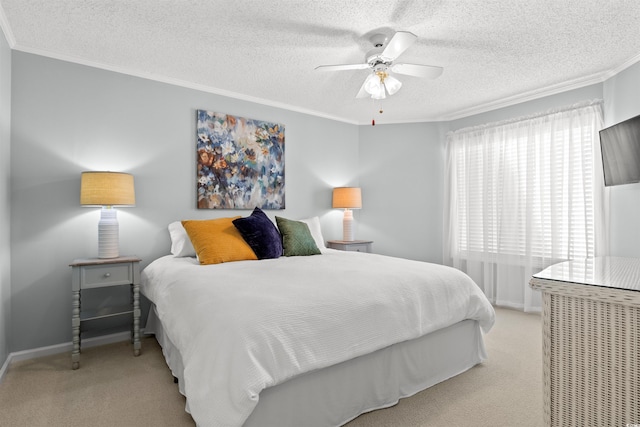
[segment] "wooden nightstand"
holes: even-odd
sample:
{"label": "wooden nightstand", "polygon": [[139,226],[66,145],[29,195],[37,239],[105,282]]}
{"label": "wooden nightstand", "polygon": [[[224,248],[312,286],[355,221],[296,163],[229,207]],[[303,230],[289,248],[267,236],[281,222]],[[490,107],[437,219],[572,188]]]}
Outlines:
{"label": "wooden nightstand", "polygon": [[[141,346],[139,330],[140,326],[139,290],[140,280],[140,270],[139,265],[140,259],[134,256],[127,256],[109,259],[92,258],[88,259],[76,259],[70,265],[72,269],[72,338],[73,342],[72,359],[72,369],[79,369],[79,364],[81,343],[80,328],[82,322],[122,315],[133,315],[132,337],[134,356],[140,355]],[[81,311],[81,290],[114,286],[131,285],[132,293],[132,302],[124,306],[111,307],[94,310]]]}
{"label": "wooden nightstand", "polygon": [[336,240],[328,240],[327,243],[328,248],[345,251],[352,251],[370,253],[372,252],[372,247],[373,241],[359,240],[350,241]]}

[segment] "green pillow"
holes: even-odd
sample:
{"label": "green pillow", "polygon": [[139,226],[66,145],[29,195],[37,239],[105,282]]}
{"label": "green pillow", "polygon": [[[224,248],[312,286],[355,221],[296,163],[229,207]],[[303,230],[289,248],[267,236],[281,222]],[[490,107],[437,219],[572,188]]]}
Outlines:
{"label": "green pillow", "polygon": [[303,222],[290,220],[276,216],[275,218],[282,238],[283,244],[284,256],[305,256],[321,254],[309,229],[308,225]]}

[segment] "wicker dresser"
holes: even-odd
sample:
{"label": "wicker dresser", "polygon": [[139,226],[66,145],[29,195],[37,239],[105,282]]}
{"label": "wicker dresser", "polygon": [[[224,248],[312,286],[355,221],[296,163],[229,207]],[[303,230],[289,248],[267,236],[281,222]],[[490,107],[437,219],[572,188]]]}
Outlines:
{"label": "wicker dresser", "polygon": [[628,258],[603,257],[556,264],[533,276],[529,285],[534,289],[541,290],[543,294],[543,365],[544,413],[546,426],[640,426],[640,259]]}

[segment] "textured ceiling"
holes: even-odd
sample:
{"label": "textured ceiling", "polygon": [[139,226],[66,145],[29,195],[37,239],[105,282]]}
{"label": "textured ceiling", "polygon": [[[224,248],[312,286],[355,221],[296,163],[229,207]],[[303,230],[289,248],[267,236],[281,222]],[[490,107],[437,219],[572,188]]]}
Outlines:
{"label": "textured ceiling", "polygon": [[[452,119],[600,81],[640,60],[640,0],[442,0],[420,1],[367,0],[279,1],[251,0],[0,0],[0,22],[12,48],[182,85],[354,123],[393,123]],[[379,114],[373,100],[355,98],[368,70],[325,72],[313,70],[317,65],[362,63],[366,52],[372,48],[369,36],[380,31],[390,36],[397,30],[410,31],[419,37],[396,61],[443,66],[445,72],[435,80],[395,75],[404,84],[398,93],[383,101],[384,114]]]}

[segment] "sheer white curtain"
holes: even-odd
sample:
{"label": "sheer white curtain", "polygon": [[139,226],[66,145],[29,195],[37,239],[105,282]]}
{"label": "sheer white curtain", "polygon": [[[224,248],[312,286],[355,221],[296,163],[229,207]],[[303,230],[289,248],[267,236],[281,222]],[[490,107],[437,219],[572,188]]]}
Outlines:
{"label": "sheer white curtain", "polygon": [[608,249],[605,230],[608,206],[603,179],[598,130],[602,128],[601,101],[592,101],[530,117],[450,132],[447,137],[445,188],[444,261],[464,271],[472,277],[493,303],[531,311],[541,310],[541,296],[527,286],[531,275],[552,264],[565,260],[603,255]]}

